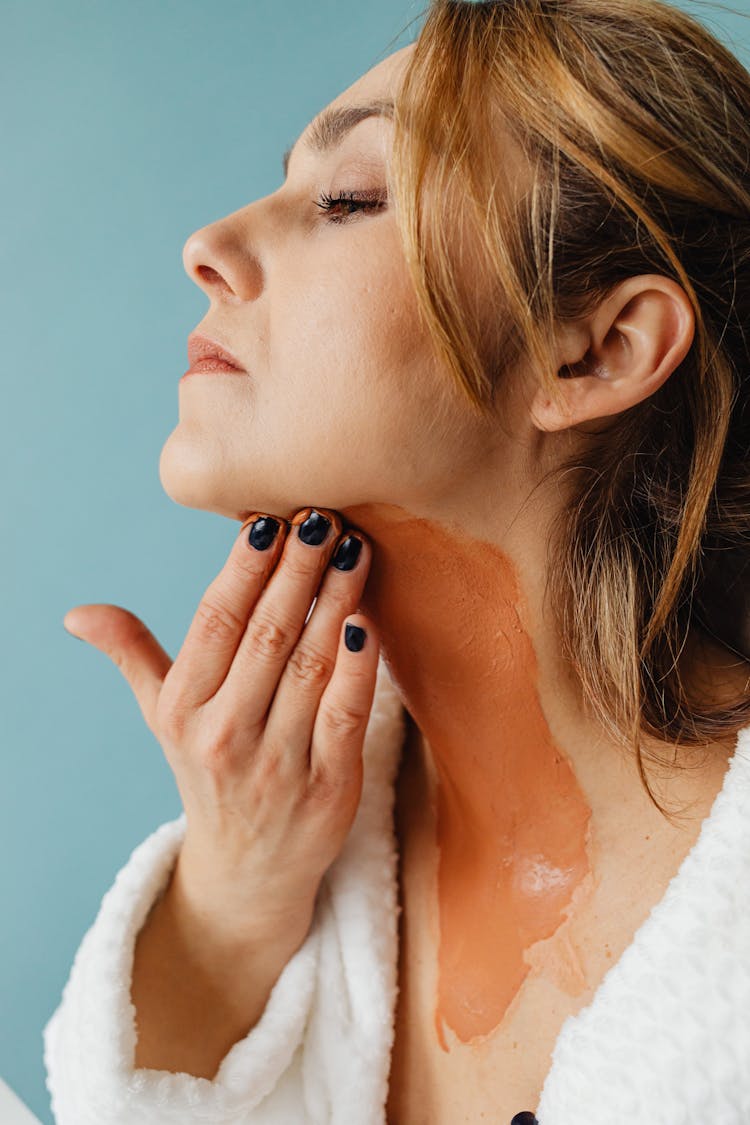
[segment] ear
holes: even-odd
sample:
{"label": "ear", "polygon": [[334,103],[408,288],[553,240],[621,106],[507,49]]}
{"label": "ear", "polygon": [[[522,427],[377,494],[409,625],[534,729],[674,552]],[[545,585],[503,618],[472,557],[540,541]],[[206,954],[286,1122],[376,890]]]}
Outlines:
{"label": "ear", "polygon": [[542,386],[536,390],[530,409],[534,424],[542,431],[561,430],[580,423],[619,413],[654,393],[685,358],[693,342],[695,327],[694,313],[687,295],[679,284],[662,275],[644,275],[630,278],[619,284],[586,319],[564,330],[559,339],[558,357],[561,398],[558,406]]}

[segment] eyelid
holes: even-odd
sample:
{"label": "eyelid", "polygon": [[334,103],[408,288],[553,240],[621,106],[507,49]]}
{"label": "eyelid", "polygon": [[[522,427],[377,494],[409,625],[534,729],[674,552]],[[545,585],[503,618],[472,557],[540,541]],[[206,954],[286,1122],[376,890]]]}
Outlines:
{"label": "eyelid", "polygon": [[[347,222],[359,214],[373,214],[387,207],[389,196],[380,189],[368,189],[364,190],[348,189],[329,192],[321,191],[318,200],[314,201],[316,206],[324,213],[324,222],[338,224]],[[348,205],[356,208],[350,213],[342,216],[334,214],[336,207]]]}

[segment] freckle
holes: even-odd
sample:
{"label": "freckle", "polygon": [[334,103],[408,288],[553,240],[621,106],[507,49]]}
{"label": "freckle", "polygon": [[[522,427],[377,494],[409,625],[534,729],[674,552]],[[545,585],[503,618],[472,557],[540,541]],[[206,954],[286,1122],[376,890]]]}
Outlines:
{"label": "freckle", "polygon": [[645,838],[646,840],[650,840],[650,835],[646,835]]}
{"label": "freckle", "polygon": [[515,1040],[513,1043],[513,1049],[516,1049],[518,1045],[518,1044]]}

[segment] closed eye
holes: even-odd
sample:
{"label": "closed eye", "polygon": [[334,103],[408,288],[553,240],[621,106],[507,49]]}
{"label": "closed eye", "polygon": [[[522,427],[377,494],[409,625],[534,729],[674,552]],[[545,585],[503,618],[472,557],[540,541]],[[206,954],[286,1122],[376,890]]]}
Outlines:
{"label": "closed eye", "polygon": [[[372,192],[363,192],[349,191],[334,196],[322,192],[316,205],[326,213],[327,221],[334,223],[346,222],[354,214],[381,209],[386,206],[386,202],[380,194]],[[341,207],[354,210],[345,211],[344,215],[335,213],[336,209]]]}

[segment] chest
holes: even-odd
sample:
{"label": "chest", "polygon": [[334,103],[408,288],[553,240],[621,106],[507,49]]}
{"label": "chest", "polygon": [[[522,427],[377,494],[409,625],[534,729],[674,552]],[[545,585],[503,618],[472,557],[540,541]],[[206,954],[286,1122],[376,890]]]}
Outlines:
{"label": "chest", "polygon": [[438,990],[437,936],[433,913],[423,905],[429,900],[419,885],[424,871],[411,870],[407,860],[400,890],[403,905],[400,919],[399,984],[387,1108],[387,1125],[456,1125],[490,1120],[495,1125],[509,1125],[514,1115],[523,1110],[535,1112],[551,1061],[551,1054],[564,1020],[593,998],[594,987],[587,984],[572,997],[548,979],[526,979],[500,1025],[487,1038],[461,1042],[444,1022],[439,1033],[435,998]]}
{"label": "chest", "polygon": [[558,989],[527,981],[500,1025],[488,1039],[463,1043],[443,1024],[439,1033],[437,1012],[439,923],[436,902],[436,859],[434,845],[434,811],[424,807],[415,815],[413,778],[402,776],[399,780],[397,807],[400,900],[398,990],[387,1108],[387,1125],[457,1125],[464,1122],[492,1121],[494,1125],[508,1125],[515,1114],[523,1110],[535,1111],[550,1062],[550,1055],[564,1018],[576,1007]]}
{"label": "chest", "polygon": [[[387,1106],[387,1125],[450,1125],[487,1120],[496,1125],[509,1125],[514,1115],[523,1110],[536,1112],[557,1038],[565,1020],[589,1004],[606,974],[631,942],[636,931],[659,900],[692,844],[701,824],[672,841],[666,836],[649,852],[625,849],[603,840],[595,850],[595,871],[570,918],[551,939],[530,951],[534,967],[524,979],[500,1024],[486,1037],[462,1043],[445,1025],[439,1035],[436,1007],[440,931],[437,898],[437,850],[434,796],[408,741],[396,789],[395,825],[399,851],[399,984]],[[635,836],[642,826],[630,826]]]}

